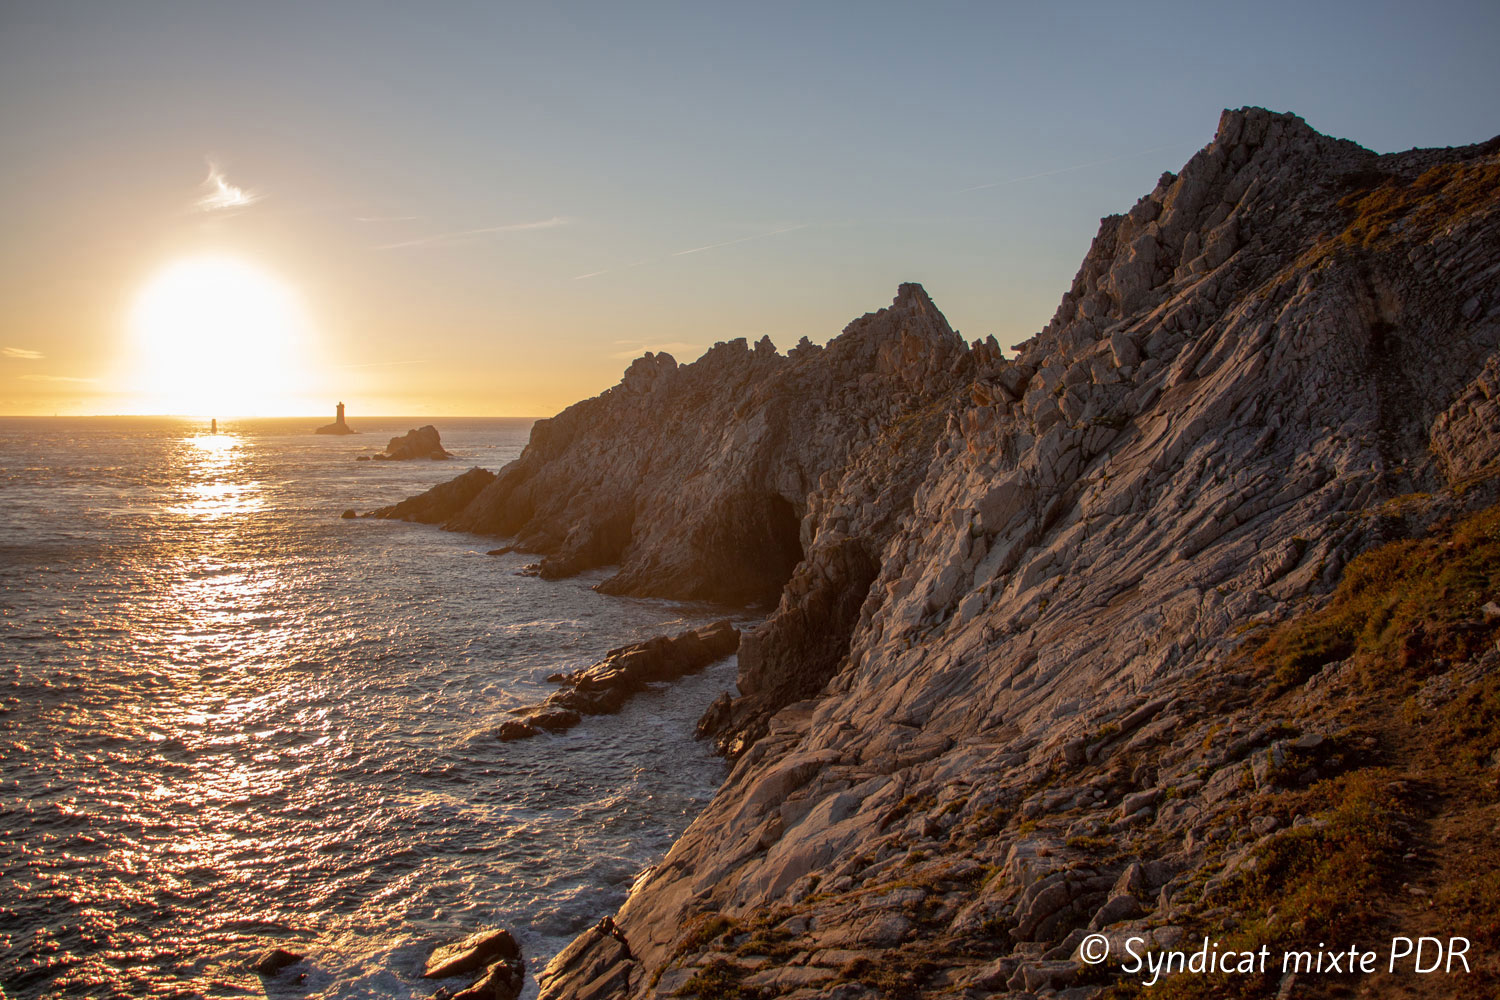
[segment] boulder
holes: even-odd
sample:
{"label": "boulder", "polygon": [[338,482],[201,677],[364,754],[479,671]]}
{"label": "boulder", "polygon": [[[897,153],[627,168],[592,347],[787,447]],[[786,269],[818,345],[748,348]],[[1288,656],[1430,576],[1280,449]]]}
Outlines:
{"label": "boulder", "polygon": [[300,962],[304,956],[278,947],[270,947],[260,953],[247,964],[252,971],[264,976],[273,976],[286,967]]}
{"label": "boulder", "polygon": [[580,714],[576,711],[565,709],[554,709],[534,713],[526,716],[526,723],[532,727],[550,732],[561,732],[578,725],[581,720]]}
{"label": "boulder", "polygon": [[493,732],[496,738],[503,742],[509,742],[529,738],[538,734],[538,730],[525,722],[511,720],[503,723]]}
{"label": "boulder", "polygon": [[404,435],[391,438],[384,452],[372,456],[378,460],[408,460],[422,458],[437,460],[444,460],[452,457],[442,446],[439,433],[434,425],[427,425],[409,431]]}
{"label": "boulder", "polygon": [[510,932],[503,929],[489,929],[475,932],[461,941],[439,947],[429,957],[424,967],[423,978],[438,979],[465,975],[487,967],[496,962],[519,961],[521,955],[519,946]]}
{"label": "boulder", "polygon": [[523,967],[518,959],[494,962],[486,968],[485,973],[469,987],[452,995],[450,1000],[516,1000],[525,984]]}

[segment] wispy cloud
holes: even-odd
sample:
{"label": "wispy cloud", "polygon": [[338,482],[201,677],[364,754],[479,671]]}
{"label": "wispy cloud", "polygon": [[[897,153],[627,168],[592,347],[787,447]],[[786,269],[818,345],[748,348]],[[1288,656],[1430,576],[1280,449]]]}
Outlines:
{"label": "wispy cloud", "polygon": [[797,224],[767,232],[674,252],[670,256],[683,256],[771,237],[807,228],[806,224]]}
{"label": "wispy cloud", "polygon": [[41,360],[44,356],[42,353],[34,350],[15,347],[4,347],[0,352],[4,357],[23,360]]}
{"label": "wispy cloud", "polygon": [[205,192],[196,204],[199,209],[206,212],[221,211],[246,207],[260,199],[260,195],[238,186],[229,183],[222,171],[210,161],[208,175],[202,186]]}
{"label": "wispy cloud", "polygon": [[1129,159],[1172,148],[1169,144],[1092,161],[1026,175],[1013,177],[957,190],[953,194],[963,194],[1076,171]]}
{"label": "wispy cloud", "polygon": [[615,359],[632,359],[637,358],[649,351],[655,353],[686,354],[700,350],[700,345],[683,342],[669,342],[654,344],[648,344],[624,340],[615,340],[616,345],[634,345],[612,353],[611,357]]}
{"label": "wispy cloud", "polygon": [[403,248],[437,246],[467,241],[482,236],[501,233],[548,229],[568,225],[571,221],[558,215],[548,219],[472,229],[438,234],[393,243],[378,245],[374,249],[386,250]]}
{"label": "wispy cloud", "polygon": [[26,374],[19,377],[23,380],[42,382],[87,383],[98,382],[97,378],[89,378],[36,374]]}

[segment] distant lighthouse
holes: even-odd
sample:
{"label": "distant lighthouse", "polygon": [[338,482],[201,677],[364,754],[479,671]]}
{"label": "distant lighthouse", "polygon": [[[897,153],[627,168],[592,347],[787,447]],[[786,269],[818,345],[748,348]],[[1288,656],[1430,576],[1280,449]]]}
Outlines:
{"label": "distant lighthouse", "polygon": [[336,420],[331,424],[325,425],[316,429],[315,433],[330,435],[344,435],[356,433],[345,423],[345,405],[342,401],[336,404]]}

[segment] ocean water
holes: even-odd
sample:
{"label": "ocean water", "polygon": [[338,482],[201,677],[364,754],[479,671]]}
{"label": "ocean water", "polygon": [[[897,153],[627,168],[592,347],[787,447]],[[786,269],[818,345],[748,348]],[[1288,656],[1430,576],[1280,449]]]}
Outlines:
{"label": "ocean water", "polygon": [[[436,986],[418,977],[430,948],[485,925],[512,928],[534,974],[570,937],[619,905],[636,874],[663,854],[723,778],[723,764],[690,738],[693,720],[734,679],[733,659],[634,699],[619,716],[591,718],[570,733],[502,745],[490,734],[511,708],[546,696],[548,673],[587,664],[614,645],[723,618],[724,609],[602,596],[589,589],[602,575],[552,582],[517,575],[527,557],[485,555],[497,543],[417,525],[338,517],[399,500],[475,465],[496,469],[521,451],[529,421],[437,420],[454,462],[356,462],[414,421],[350,420],[363,434],[335,439],[308,433],[318,421],[225,422],[214,437],[200,423],[155,419],[6,419],[0,421],[0,993],[13,997],[120,996],[430,997]],[[243,964],[268,944],[306,953],[304,963],[264,981]]]}

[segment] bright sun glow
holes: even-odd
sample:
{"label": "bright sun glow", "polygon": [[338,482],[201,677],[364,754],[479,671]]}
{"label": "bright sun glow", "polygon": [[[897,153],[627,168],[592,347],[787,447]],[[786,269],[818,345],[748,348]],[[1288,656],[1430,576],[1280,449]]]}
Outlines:
{"label": "bright sun glow", "polygon": [[135,372],[131,380],[138,411],[200,415],[274,415],[308,412],[310,333],[303,311],[290,290],[270,276],[241,261],[227,257],[199,257],[176,262],[155,276],[138,297],[131,318]]}

